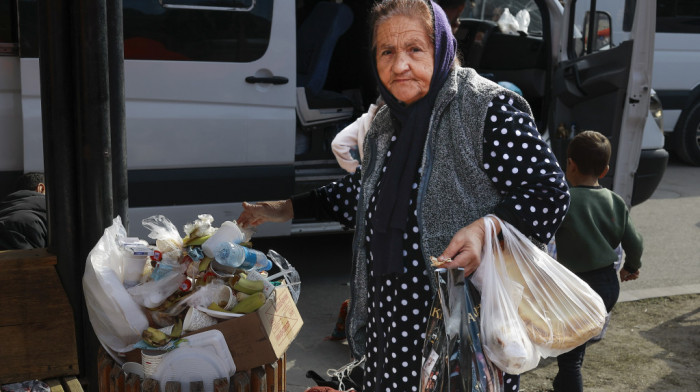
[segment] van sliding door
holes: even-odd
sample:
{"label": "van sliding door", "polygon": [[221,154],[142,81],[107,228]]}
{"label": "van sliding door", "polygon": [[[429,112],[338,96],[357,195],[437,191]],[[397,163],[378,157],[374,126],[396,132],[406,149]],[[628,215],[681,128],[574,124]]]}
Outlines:
{"label": "van sliding door", "polygon": [[[196,217],[195,210],[212,214],[218,222],[237,219],[242,201],[274,200],[289,197],[294,185],[295,107],[296,66],[294,2],[267,0],[124,0],[125,82],[129,170],[129,200],[134,220],[164,209],[158,206],[172,206],[163,214],[184,224]],[[281,233],[262,233],[272,235],[288,233],[290,228],[272,224],[267,230],[280,229]]]}
{"label": "van sliding door", "polygon": [[[198,214],[211,214],[217,223],[237,218],[242,208],[240,202],[287,198],[292,193],[294,184],[296,55],[295,46],[295,2],[286,0],[123,0],[127,153],[130,222],[136,222],[155,214],[163,214],[178,227],[195,220]],[[18,7],[20,24],[23,127],[24,133],[24,169],[40,170],[43,166],[40,107],[36,0],[19,0]],[[291,225],[286,223],[264,227],[259,235],[288,235]],[[147,239],[147,231],[139,223],[130,225],[130,235]]]}

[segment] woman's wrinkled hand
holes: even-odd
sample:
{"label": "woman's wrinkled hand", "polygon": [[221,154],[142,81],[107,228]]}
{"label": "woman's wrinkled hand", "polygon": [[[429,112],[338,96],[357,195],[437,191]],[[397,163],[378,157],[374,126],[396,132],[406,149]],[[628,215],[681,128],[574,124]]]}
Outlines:
{"label": "woman's wrinkled hand", "polygon": [[[465,278],[473,272],[480,266],[482,249],[484,245],[485,235],[485,226],[484,219],[482,218],[459,230],[453,237],[447,247],[437,259],[442,262],[448,259],[452,259],[452,262],[441,265],[446,268],[464,268]],[[496,221],[497,232],[500,232],[500,226]]]}
{"label": "woman's wrinkled hand", "polygon": [[275,201],[269,201],[254,203],[242,202],[243,210],[236,222],[243,227],[256,226],[266,222],[284,222],[292,219],[294,214],[292,204],[290,199],[285,200]]}

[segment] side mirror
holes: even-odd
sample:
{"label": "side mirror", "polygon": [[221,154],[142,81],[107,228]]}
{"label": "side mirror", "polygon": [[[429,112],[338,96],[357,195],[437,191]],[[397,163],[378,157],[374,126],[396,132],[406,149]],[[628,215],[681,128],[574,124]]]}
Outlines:
{"label": "side mirror", "polygon": [[[584,37],[585,53],[589,54],[597,51],[609,49],[612,43],[612,17],[608,12],[600,11],[596,11],[594,14],[593,23],[591,24],[590,12],[586,13],[584,25]],[[593,36],[593,40],[589,38]]]}

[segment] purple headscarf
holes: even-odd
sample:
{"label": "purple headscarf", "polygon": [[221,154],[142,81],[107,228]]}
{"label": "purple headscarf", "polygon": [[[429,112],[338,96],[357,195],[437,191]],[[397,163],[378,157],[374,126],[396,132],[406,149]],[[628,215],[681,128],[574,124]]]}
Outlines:
{"label": "purple headscarf", "polygon": [[428,92],[425,96],[408,106],[401,103],[388,91],[379,78],[376,63],[376,56],[372,56],[375,76],[378,82],[380,93],[389,108],[392,117],[397,138],[391,157],[379,189],[379,196],[373,222],[374,237],[371,243],[371,250],[373,257],[373,271],[375,277],[393,273],[403,273],[403,236],[406,231],[411,186],[414,180],[422,154],[431,116],[437,96],[451,71],[456,51],[457,43],[451,31],[451,27],[443,10],[431,0],[428,4],[432,11],[435,37],[434,60],[434,68]]}

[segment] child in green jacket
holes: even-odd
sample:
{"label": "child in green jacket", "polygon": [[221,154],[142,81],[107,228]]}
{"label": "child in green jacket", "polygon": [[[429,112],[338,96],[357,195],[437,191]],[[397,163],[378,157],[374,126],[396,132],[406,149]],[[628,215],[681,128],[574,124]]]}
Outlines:
{"label": "child in green jacket", "polygon": [[[643,248],[642,236],[637,232],[631,221],[628,207],[622,198],[613,192],[599,185],[598,180],[608,174],[611,151],[610,141],[598,131],[584,131],[575,136],[569,145],[566,172],[571,197],[570,207],[555,237],[558,261],[576,274],[601,296],[609,313],[618,299],[620,288],[614,264],[619,257],[615,250],[620,244],[625,253],[625,261],[620,273],[620,281],[634,280],[638,278]],[[583,390],[581,370],[586,343],[570,351],[557,357],[559,371],[553,382],[554,390],[572,392]]]}

